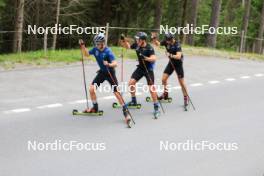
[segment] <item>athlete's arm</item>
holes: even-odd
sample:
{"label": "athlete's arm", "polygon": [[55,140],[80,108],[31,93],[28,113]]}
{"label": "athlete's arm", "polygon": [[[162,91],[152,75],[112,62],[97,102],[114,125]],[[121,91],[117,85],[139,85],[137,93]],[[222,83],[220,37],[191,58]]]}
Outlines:
{"label": "athlete's arm", "polygon": [[152,55],[149,57],[145,57],[145,60],[149,62],[155,62],[157,58],[156,55],[152,54],[154,55]]}
{"label": "athlete's arm", "polygon": [[117,67],[117,60],[116,62],[115,57],[111,50],[109,48],[109,52],[106,54],[108,54],[109,62],[106,60],[104,60],[104,65],[105,65],[112,68]]}
{"label": "athlete's arm", "polygon": [[103,62],[105,66],[111,67],[112,68],[117,67],[118,63],[117,65],[117,61],[113,60],[110,64],[108,61],[104,60]]}
{"label": "athlete's arm", "polygon": [[182,52],[177,52],[176,55],[171,54],[171,58],[178,60],[180,60],[182,56]]}
{"label": "athlete's arm", "polygon": [[113,68],[116,67],[117,67],[117,61],[113,60],[115,61],[113,61],[110,63],[108,63],[108,66]]}

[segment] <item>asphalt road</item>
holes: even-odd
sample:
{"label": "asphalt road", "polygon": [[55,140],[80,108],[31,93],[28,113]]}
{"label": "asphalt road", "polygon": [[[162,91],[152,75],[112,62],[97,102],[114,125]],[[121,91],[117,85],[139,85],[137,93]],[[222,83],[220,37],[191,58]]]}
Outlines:
{"label": "asphalt road", "polygon": [[[187,112],[182,111],[182,96],[174,75],[169,80],[175,88],[172,94],[173,104],[163,104],[166,112],[157,121],[152,118],[153,105],[144,101],[146,94],[137,97],[142,104],[142,110],[131,110],[137,124],[131,129],[126,128],[122,116],[122,112],[118,109],[112,109],[111,105],[114,100],[111,94],[103,93],[99,94],[99,106],[105,113],[103,117],[75,117],[71,115],[72,108],[83,109],[85,105],[81,73],[81,67],[78,65],[56,68],[34,69],[0,72],[0,176],[54,175],[125,176],[172,176],[176,175],[187,176],[203,176],[207,175],[222,176],[262,176],[264,172],[264,91],[264,62],[241,60],[232,60],[220,58],[187,56],[184,62],[186,74],[186,80],[191,97],[196,107],[196,112],[191,109]],[[39,143],[50,143],[57,140],[66,143],[76,141],[81,143],[100,144],[104,145],[104,150],[95,149],[91,151],[40,150],[36,151],[28,150],[28,141],[35,141]],[[167,141],[172,145],[189,141],[196,143],[207,141],[215,144],[219,143],[236,144],[236,150],[175,150],[171,147],[169,151],[161,150],[160,143]],[[163,69],[167,62],[166,58],[161,57],[157,63],[156,76],[156,83],[159,84]],[[125,80],[127,80],[135,67],[136,61],[125,60]],[[86,66],[87,76],[87,82],[91,81],[97,68],[95,64],[89,62]],[[125,96],[126,100],[130,100],[129,96]]]}

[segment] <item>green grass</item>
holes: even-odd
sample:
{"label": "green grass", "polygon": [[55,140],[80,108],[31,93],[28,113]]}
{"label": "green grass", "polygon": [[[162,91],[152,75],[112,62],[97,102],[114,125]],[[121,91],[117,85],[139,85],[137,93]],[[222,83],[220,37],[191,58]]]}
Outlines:
{"label": "green grass", "polygon": [[[70,64],[75,62],[79,62],[81,58],[80,49],[70,49],[68,50],[64,50],[48,51],[45,56],[44,51],[23,52],[19,54],[4,54],[0,55],[0,67],[7,69],[12,69],[20,65],[42,66],[43,67],[56,64]],[[183,51],[185,55],[200,55],[204,56],[223,57],[233,59],[248,58],[246,59],[263,60],[264,62],[264,55],[260,55],[252,53],[244,53],[242,54],[237,52],[231,51],[222,50],[206,48],[202,47],[192,47],[183,45]],[[132,50],[128,50],[124,49],[125,59],[129,58],[130,59],[136,59],[136,53]],[[112,50],[117,58],[120,58],[121,53],[122,49],[119,47],[111,47]],[[158,49],[161,51],[163,52],[162,49]],[[93,57],[90,58],[94,60]]]}
{"label": "green grass", "polygon": [[264,57],[263,53],[262,55],[254,53],[241,53],[233,51],[230,51],[222,49],[217,49],[201,47],[193,47],[184,45],[183,48],[184,53],[190,55],[196,55],[207,56],[222,57],[232,59],[238,59],[242,58],[256,60],[260,60],[264,61]]}
{"label": "green grass", "polygon": [[[48,66],[54,64],[69,64],[80,61],[81,59],[81,54],[80,49],[72,49],[66,50],[67,49],[63,50],[47,51],[46,56],[43,50],[28,52],[23,52],[19,54],[6,54],[0,55],[0,67],[2,67],[6,69],[10,69],[15,68],[18,64],[37,66]],[[125,58],[136,58],[136,53],[132,50],[125,50],[124,48]],[[112,50],[117,58],[121,58],[120,57],[122,50],[120,47],[111,47]],[[94,58],[92,55],[91,59],[94,60]]]}

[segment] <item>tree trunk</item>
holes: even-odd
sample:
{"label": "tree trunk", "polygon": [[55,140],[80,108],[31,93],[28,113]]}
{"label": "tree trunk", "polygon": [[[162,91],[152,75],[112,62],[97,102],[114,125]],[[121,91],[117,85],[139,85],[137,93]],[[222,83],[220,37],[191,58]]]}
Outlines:
{"label": "tree trunk", "polygon": [[262,54],[263,41],[264,25],[264,2],[263,0],[262,11],[261,16],[259,29],[258,34],[258,38],[256,44],[256,48],[255,52],[261,54]]}
{"label": "tree trunk", "polygon": [[[58,25],[59,23],[60,10],[60,6],[61,0],[57,0],[56,16],[56,23],[54,23]],[[53,37],[52,49],[55,50],[56,48],[57,34],[54,34]],[[57,30],[56,32],[58,32]]]}
{"label": "tree trunk", "polygon": [[102,25],[106,25],[106,23],[109,23],[111,19],[112,15],[112,9],[111,11],[112,5],[112,0],[108,0],[106,1],[102,1],[102,6],[103,6],[102,8],[104,9],[102,9],[104,13],[102,15]]}
{"label": "tree trunk", "polygon": [[24,14],[24,2],[25,4],[24,0],[18,0],[18,5],[16,18],[15,29],[13,45],[13,52],[21,52],[22,48],[23,31]]}
{"label": "tree trunk", "polygon": [[[35,11],[34,24],[37,26],[39,26],[40,12],[40,3],[39,1],[35,1],[34,8],[35,6]],[[31,50],[35,50],[38,49],[38,35],[37,34],[35,35],[34,36],[32,41]]]}
{"label": "tree trunk", "polygon": [[[219,23],[219,19],[221,7],[221,0],[213,0],[212,3],[212,10],[211,14],[210,27],[212,27],[216,29],[218,27]],[[215,48],[216,46],[216,41],[217,35],[216,33],[214,34],[208,34],[207,37],[207,45],[208,47],[212,47]]]}
{"label": "tree trunk", "polygon": [[[245,12],[243,17],[242,30],[243,32],[244,30],[244,36],[246,37],[247,35],[248,24],[249,20],[250,14],[251,0],[245,0]],[[241,33],[241,41],[243,41],[242,44],[241,51],[239,52],[245,52],[246,44],[246,38],[242,39],[244,38],[243,37]]]}
{"label": "tree trunk", "polygon": [[[187,6],[188,2],[187,1],[189,0],[184,0],[183,7],[182,18],[182,22],[181,26],[184,27],[185,27],[187,22],[187,17],[186,19],[187,15]],[[184,43],[185,43],[186,37],[186,36],[182,31],[181,36],[181,42]]]}
{"label": "tree trunk", "polygon": [[[197,18],[198,2],[200,0],[193,0],[191,1],[190,12],[190,17],[188,21],[189,24],[193,24],[193,28],[195,28],[197,23]],[[194,38],[193,40],[194,35],[193,34],[189,34],[187,37],[187,44],[192,45],[194,45]]]}
{"label": "tree trunk", "polygon": [[162,2],[164,1],[160,0],[156,0],[155,3],[155,12],[154,25],[154,29],[159,29],[161,24],[162,14],[163,3]]}

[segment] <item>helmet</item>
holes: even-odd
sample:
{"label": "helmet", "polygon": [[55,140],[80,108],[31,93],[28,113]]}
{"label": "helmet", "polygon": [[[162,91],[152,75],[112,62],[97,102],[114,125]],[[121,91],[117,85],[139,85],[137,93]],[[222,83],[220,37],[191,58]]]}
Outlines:
{"label": "helmet", "polygon": [[147,40],[147,34],[144,32],[138,32],[136,36],[135,37],[136,39]]}
{"label": "helmet", "polygon": [[95,35],[93,40],[94,44],[96,44],[100,42],[105,42],[105,37],[104,33],[100,33],[97,35]]}
{"label": "helmet", "polygon": [[174,39],[176,37],[174,35],[170,33],[166,33],[165,36],[165,40],[168,41]]}

